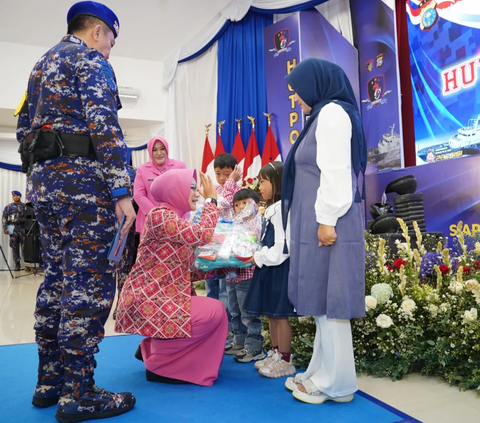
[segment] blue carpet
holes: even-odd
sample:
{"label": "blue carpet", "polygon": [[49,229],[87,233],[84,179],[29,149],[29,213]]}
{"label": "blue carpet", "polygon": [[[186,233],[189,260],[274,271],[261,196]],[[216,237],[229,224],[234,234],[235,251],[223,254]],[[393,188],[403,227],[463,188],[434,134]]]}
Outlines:
{"label": "blue carpet", "polygon": [[[420,423],[416,420],[360,391],[355,396],[355,400],[344,405],[330,402],[320,405],[305,404],[295,399],[284,386],[285,378],[269,379],[261,377],[251,364],[236,363],[230,356],[225,356],[217,382],[211,387],[202,387],[194,385],[168,385],[146,381],[144,365],[132,356],[142,337],[138,336],[119,336],[106,338],[100,345],[101,351],[97,356],[98,365],[95,379],[98,386],[113,391],[129,390],[137,397],[137,404],[131,412],[105,421],[126,422],[146,422],[167,423],[173,422],[204,423],[226,422],[231,423],[333,422],[341,423]],[[5,423],[22,422],[55,422],[55,407],[40,410],[31,405],[31,398],[36,380],[37,355],[35,343],[0,347],[1,376],[0,421]]]}

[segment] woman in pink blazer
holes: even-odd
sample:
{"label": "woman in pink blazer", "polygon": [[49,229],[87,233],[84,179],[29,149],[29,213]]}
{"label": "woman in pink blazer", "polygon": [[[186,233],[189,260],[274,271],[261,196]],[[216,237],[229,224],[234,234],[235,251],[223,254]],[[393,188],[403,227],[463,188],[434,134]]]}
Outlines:
{"label": "woman in pink blazer", "polygon": [[147,146],[148,152],[151,159],[150,161],[138,167],[134,183],[134,199],[139,207],[136,220],[136,232],[142,233],[145,222],[146,215],[159,203],[153,199],[150,189],[151,184],[156,177],[171,169],[185,169],[186,165],[181,161],[175,160],[168,157],[169,153],[167,141],[163,137],[156,136],[149,139]]}

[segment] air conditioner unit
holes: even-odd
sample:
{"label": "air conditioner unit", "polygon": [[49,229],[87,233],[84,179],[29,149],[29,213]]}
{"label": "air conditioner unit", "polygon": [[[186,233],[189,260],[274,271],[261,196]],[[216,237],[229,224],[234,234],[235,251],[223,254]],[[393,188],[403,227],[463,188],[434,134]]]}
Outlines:
{"label": "air conditioner unit", "polygon": [[123,98],[125,98],[138,99],[140,95],[140,90],[132,87],[118,86],[119,96]]}

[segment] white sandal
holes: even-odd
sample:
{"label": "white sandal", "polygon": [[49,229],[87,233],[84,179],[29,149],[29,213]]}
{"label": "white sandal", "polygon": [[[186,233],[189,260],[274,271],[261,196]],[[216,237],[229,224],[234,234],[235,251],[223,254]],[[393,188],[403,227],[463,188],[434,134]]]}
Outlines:
{"label": "white sandal", "polygon": [[[310,378],[305,381],[301,382],[297,385],[293,391],[293,396],[301,401],[312,404],[321,404],[329,400],[337,402],[344,403],[349,402],[353,400],[354,396],[353,394],[341,397],[330,397],[320,391],[314,384]],[[301,385],[304,388],[305,392],[299,389]]]}
{"label": "white sandal", "polygon": [[293,377],[288,377],[285,382],[285,387],[291,391],[295,391],[294,390],[297,386],[297,385],[302,383],[301,377],[303,373],[299,373]]}

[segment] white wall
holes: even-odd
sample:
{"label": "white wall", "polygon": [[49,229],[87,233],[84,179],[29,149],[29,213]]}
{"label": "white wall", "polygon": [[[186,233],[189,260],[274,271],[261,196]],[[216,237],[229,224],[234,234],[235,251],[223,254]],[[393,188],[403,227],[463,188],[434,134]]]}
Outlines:
{"label": "white wall", "polygon": [[[162,88],[163,62],[116,57],[113,48],[110,60],[115,70],[118,85],[133,87],[140,90],[141,94],[138,100],[122,99],[123,108],[119,113],[119,118],[159,121],[166,121],[166,101],[167,97]],[[37,60],[49,48],[5,42],[0,42],[0,56],[2,60],[2,66],[0,66],[0,108],[15,110],[18,105],[25,90],[30,72]]]}

